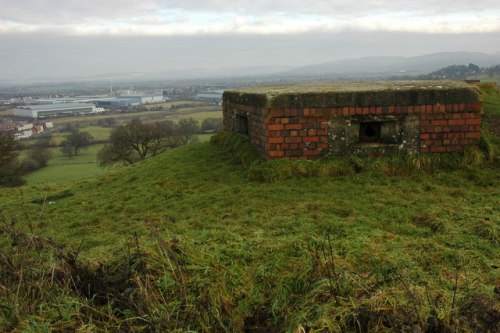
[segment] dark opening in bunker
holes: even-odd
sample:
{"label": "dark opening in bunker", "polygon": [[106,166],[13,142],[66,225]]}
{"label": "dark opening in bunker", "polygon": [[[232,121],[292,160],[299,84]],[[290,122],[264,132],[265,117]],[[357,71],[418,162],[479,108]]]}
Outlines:
{"label": "dark opening in bunker", "polygon": [[359,142],[362,143],[381,143],[381,123],[379,122],[361,122],[359,128]]}
{"label": "dark opening in bunker", "polygon": [[246,116],[240,115],[236,115],[237,119],[237,133],[247,136],[249,135],[248,119]]}

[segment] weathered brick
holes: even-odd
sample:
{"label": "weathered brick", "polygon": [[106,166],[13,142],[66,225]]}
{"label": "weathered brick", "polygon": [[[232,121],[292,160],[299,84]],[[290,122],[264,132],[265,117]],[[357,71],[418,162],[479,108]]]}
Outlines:
{"label": "weathered brick", "polygon": [[444,146],[431,146],[430,148],[430,152],[437,153],[447,152],[446,151],[446,147]]}
{"label": "weathered brick", "polygon": [[469,125],[480,125],[481,123],[481,119],[466,119],[466,124]]}
{"label": "weathered brick", "polygon": [[285,116],[285,110],[283,109],[271,109],[267,112],[269,112],[269,115],[274,116]]}
{"label": "weathered brick", "polygon": [[317,136],[307,136],[303,138],[303,141],[306,142],[319,142],[319,137]]}
{"label": "weathered brick", "polygon": [[448,122],[449,125],[463,125],[467,122],[465,120],[461,119],[450,119]]}
{"label": "weathered brick", "polygon": [[271,157],[283,157],[285,155],[284,151],[268,151],[268,156]]}
{"label": "weathered brick", "polygon": [[285,138],[285,142],[288,143],[298,143],[303,141],[302,138],[303,137],[291,137],[293,136]]}
{"label": "weathered brick", "polygon": [[465,133],[465,138],[480,138],[481,134],[480,132],[469,132]]}
{"label": "weathered brick", "polygon": [[304,155],[308,156],[313,155],[318,155],[322,152],[321,151],[316,149],[314,150],[304,150]]}
{"label": "weathered brick", "polygon": [[285,129],[290,130],[299,130],[303,128],[303,125],[301,124],[286,124],[284,127]]}
{"label": "weathered brick", "polygon": [[432,126],[439,126],[448,125],[448,121],[444,120],[432,120],[431,123]]}
{"label": "weathered brick", "polygon": [[274,138],[269,138],[268,141],[270,144],[282,143],[284,142],[284,138],[282,137],[272,137]]}
{"label": "weathered brick", "polygon": [[309,137],[310,136],[315,136],[316,134],[316,130],[314,129],[310,129],[307,131]]}
{"label": "weathered brick", "polygon": [[268,130],[273,131],[283,130],[284,129],[284,125],[282,124],[272,124],[268,125]]}

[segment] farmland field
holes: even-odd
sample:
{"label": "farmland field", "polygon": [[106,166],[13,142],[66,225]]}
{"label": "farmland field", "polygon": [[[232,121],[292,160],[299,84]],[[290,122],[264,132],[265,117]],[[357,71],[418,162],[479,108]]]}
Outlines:
{"label": "farmland field", "polygon": [[29,184],[44,183],[62,183],[74,180],[94,177],[103,174],[107,171],[106,169],[98,166],[96,162],[96,156],[98,151],[102,148],[103,144],[91,145],[87,150],[82,150],[80,154],[75,157],[67,157],[57,148],[53,148],[54,157],[49,161],[48,166],[32,173],[25,177]]}

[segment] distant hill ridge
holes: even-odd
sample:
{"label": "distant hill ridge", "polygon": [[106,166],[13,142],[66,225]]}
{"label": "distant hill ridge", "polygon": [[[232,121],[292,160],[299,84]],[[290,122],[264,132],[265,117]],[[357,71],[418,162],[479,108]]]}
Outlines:
{"label": "distant hill ridge", "polygon": [[500,64],[500,53],[493,54],[489,54],[477,52],[444,52],[412,57],[395,56],[365,57],[354,59],[347,59],[295,68],[286,73],[290,75],[299,75],[340,77],[349,78],[353,77],[388,76],[394,76],[423,75],[451,65],[467,65],[471,63],[478,65],[480,67],[489,67]]}

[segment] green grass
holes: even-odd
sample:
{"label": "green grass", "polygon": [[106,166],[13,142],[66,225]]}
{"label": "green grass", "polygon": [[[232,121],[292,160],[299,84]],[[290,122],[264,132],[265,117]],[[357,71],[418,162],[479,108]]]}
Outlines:
{"label": "green grass", "polygon": [[212,134],[199,134],[197,135],[198,141],[199,142],[206,142],[210,141],[210,138],[214,135]]}
{"label": "green grass", "polygon": [[[6,255],[0,255],[0,283],[0,327],[7,331],[97,331],[300,332],[301,328],[316,332],[367,332],[429,330],[436,324],[443,331],[494,332],[500,321],[500,307],[496,290],[500,276],[500,175],[498,164],[492,163],[481,166],[463,165],[453,158],[446,159],[433,170],[405,172],[389,168],[391,160],[344,162],[375,166],[352,172],[317,173],[312,178],[299,163],[271,163],[262,171],[289,170],[302,173],[299,177],[266,179],[257,183],[249,178],[249,168],[235,163],[235,153],[206,142],[180,147],[128,167],[122,167],[82,180],[63,183],[47,182],[11,189],[0,189],[0,247]],[[251,162],[250,152],[238,156]],[[243,142],[233,146],[243,148]]]}
{"label": "green grass", "polygon": [[80,131],[85,131],[92,135],[94,139],[100,141],[104,141],[108,140],[112,129],[108,127],[94,126],[90,126],[82,128],[81,127]]}
{"label": "green grass", "polygon": [[206,112],[200,112],[181,115],[177,115],[169,117],[169,119],[177,121],[181,119],[193,118],[194,119],[201,123],[204,119],[209,118],[222,118],[222,111],[208,111]]}
{"label": "green grass", "polygon": [[[132,240],[137,237],[141,248],[152,256],[151,266],[156,264],[155,240],[181,247],[186,266],[181,267],[190,293],[207,292],[207,307],[220,312],[226,305],[230,314],[219,313],[233,330],[243,330],[245,320],[270,329],[293,330],[300,324],[319,328],[332,323],[332,313],[338,313],[344,324],[359,307],[376,310],[382,307],[396,313],[397,306],[411,307],[416,302],[421,316],[429,317],[432,309],[426,300],[424,284],[433,298],[441,295],[440,318],[448,318],[453,297],[456,276],[459,284],[458,298],[464,302],[471,297],[471,289],[487,301],[491,298],[499,273],[494,267],[499,266],[500,173],[495,169],[458,170],[450,172],[416,173],[407,177],[391,177],[378,172],[367,172],[351,176],[321,177],[280,181],[271,183],[256,183],[247,178],[243,169],[232,163],[229,156],[212,143],[202,143],[176,149],[127,168],[120,169],[83,182],[26,187],[0,191],[3,212],[7,220],[23,221],[28,216],[36,233],[65,244],[69,252],[80,248],[79,257],[93,266],[121,258]],[[324,247],[326,234],[332,245],[331,252]],[[157,273],[157,279],[172,278],[169,273]],[[57,315],[52,319],[35,319],[49,325],[51,320],[57,322]],[[169,302],[171,311],[181,311]]]}
{"label": "green grass", "polygon": [[78,156],[69,158],[71,157],[64,156],[58,148],[53,149],[54,157],[49,161],[48,166],[32,173],[24,177],[29,184],[48,183],[64,183],[85,178],[94,177],[102,174],[106,172],[106,169],[98,166],[96,160],[97,152],[102,148],[103,144],[91,145],[87,150],[83,150]]}

